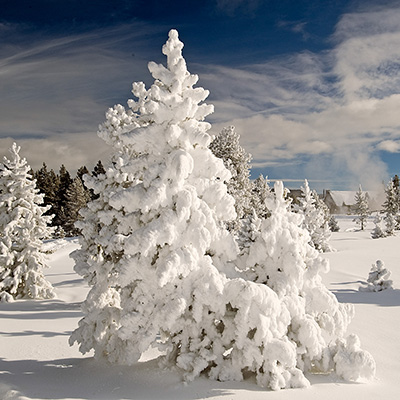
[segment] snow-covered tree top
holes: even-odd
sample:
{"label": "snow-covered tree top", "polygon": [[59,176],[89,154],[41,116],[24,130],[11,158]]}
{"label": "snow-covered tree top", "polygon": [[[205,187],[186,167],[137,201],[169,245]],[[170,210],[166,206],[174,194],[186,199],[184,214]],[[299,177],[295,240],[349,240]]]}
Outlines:
{"label": "snow-covered tree top", "polygon": [[[182,53],[183,43],[179,40],[177,31],[172,29],[169,33],[169,38],[163,48],[163,52],[167,57],[167,66],[153,62],[148,63],[149,70],[155,80],[148,90],[143,82],[134,82],[132,86],[132,92],[138,100],[128,100],[129,110],[120,105],[110,108],[106,114],[107,120],[100,128],[99,135],[108,143],[123,150],[128,146],[139,154],[158,154],[167,145],[179,148],[196,145],[208,146],[212,138],[206,132],[210,127],[209,123],[202,122],[206,116],[213,112],[213,106],[202,103],[209,96],[209,91],[200,87],[194,88],[198,80],[198,76],[189,73]],[[160,125],[167,129],[163,138],[160,134]],[[154,135],[156,135],[158,146],[154,146]]]}
{"label": "snow-covered tree top", "polygon": [[6,168],[4,170],[2,167],[3,171],[3,175],[7,175],[11,173],[10,170],[15,168],[16,167],[20,168],[22,167],[26,167],[24,168],[23,169],[24,173],[28,172],[30,169],[25,158],[21,158],[19,154],[21,148],[14,142],[9,150],[11,154],[11,159],[9,159],[5,156],[4,156],[2,165]]}

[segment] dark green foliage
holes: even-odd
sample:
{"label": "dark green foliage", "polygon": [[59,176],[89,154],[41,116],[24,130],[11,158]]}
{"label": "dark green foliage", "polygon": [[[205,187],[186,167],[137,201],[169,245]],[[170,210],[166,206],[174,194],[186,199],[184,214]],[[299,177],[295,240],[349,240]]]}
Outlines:
{"label": "dark green foliage", "polygon": [[102,163],[101,160],[99,160],[93,170],[92,173],[93,176],[96,177],[101,174],[105,174],[106,172]]}
{"label": "dark green foliage", "polygon": [[[64,165],[60,166],[59,174],[56,174],[52,168],[49,172],[45,162],[41,168],[35,172],[32,171],[33,178],[36,179],[36,186],[39,191],[44,194],[44,204],[51,207],[47,213],[54,216],[52,222],[52,226],[56,227],[56,231],[60,233],[56,236],[62,237],[65,233],[66,236],[74,236],[80,233],[73,224],[80,218],[79,211],[82,207],[86,206],[87,202],[93,199],[93,193],[84,185],[84,175],[91,175],[86,166],[79,167],[76,176],[73,180],[70,174]],[[92,173],[93,177],[106,172],[100,160],[99,160]]]}

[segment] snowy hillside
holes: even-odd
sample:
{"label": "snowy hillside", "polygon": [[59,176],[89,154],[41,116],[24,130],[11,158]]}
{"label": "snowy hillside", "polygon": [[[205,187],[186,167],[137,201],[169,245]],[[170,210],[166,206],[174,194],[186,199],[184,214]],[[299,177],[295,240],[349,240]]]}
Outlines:
{"label": "snowy hillside", "polygon": [[[69,347],[67,339],[81,317],[80,303],[85,299],[88,289],[84,282],[73,270],[73,262],[67,255],[79,246],[75,239],[47,243],[48,248],[54,250],[49,261],[50,269],[45,271],[46,277],[53,285],[58,299],[38,301],[19,300],[12,303],[0,304],[0,400],[45,399],[196,399],[210,398],[219,399],[264,399],[267,393],[250,379],[244,382],[216,382],[201,377],[188,385],[182,384],[180,373],[158,369],[156,350],[149,350],[139,363],[131,367],[116,366],[92,360],[91,355],[83,356],[79,353],[77,346]],[[398,252],[400,236],[371,240],[372,221],[368,222],[366,232],[357,231],[351,217],[341,217],[339,221],[340,231],[332,235],[331,244],[337,251],[323,255],[330,260],[331,270],[323,279],[328,288],[333,291],[340,301],[355,304],[356,314],[348,332],[360,336],[362,347],[373,355],[377,364],[377,376],[375,381],[367,384],[345,383],[333,375],[306,375],[312,386],[307,389],[292,389],[276,392],[268,391],[268,399],[316,399],[361,398],[365,400],[380,399],[395,399],[399,396],[398,379],[400,367],[400,331],[397,326],[400,316],[400,289],[400,265]],[[391,272],[394,289],[381,292],[358,292],[359,287],[366,281],[372,265],[380,258]]]}

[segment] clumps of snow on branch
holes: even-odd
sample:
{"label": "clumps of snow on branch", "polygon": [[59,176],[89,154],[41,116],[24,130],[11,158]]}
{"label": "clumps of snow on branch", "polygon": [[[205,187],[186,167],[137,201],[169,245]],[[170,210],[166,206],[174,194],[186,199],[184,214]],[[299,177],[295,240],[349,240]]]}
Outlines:
{"label": "clumps of snow on branch", "polygon": [[[72,253],[76,270],[92,287],[82,307],[84,316],[70,338],[70,345],[77,341],[83,354],[94,348],[96,358],[105,357],[108,361],[131,365],[151,346],[159,346],[165,353],[161,364],[181,370],[185,380],[190,381],[203,374],[217,380],[243,380],[246,374],[253,373],[259,385],[275,390],[310,385],[304,374],[309,371],[336,371],[347,380],[374,376],[373,358],[344,336],[354,311],[352,306],[341,304],[323,284],[320,274],[328,270],[328,264],[310,244],[310,234],[302,227],[304,216],[290,211],[290,204],[285,200],[283,183],[278,182],[266,198],[266,206],[270,213],[269,219],[261,219],[253,212],[248,234],[249,244],[239,249],[232,233],[226,229],[226,222],[236,219],[233,197],[226,190],[231,173],[210,150],[209,124],[203,120],[213,109],[204,102],[209,92],[194,86],[198,77],[189,73],[181,53],[183,45],[173,29],[163,50],[167,58],[167,67],[150,62],[149,68],[155,80],[149,90],[141,82],[132,86],[137,100],[128,101],[129,111],[119,105],[108,111],[106,122],[100,127],[99,135],[114,148],[114,153],[103,174],[88,179],[85,183],[99,196],[81,211],[83,219],[76,224],[82,233],[80,249]],[[344,357],[354,360],[344,367]]]}
{"label": "clumps of snow on branch", "polygon": [[358,289],[361,291],[370,292],[377,292],[388,289],[392,289],[393,281],[389,279],[391,275],[391,273],[384,265],[383,261],[377,260],[375,264],[373,264],[368,277],[367,282],[367,286],[362,286]]}
{"label": "clumps of snow on branch", "polygon": [[[310,235],[303,227],[304,214],[290,212],[290,205],[284,198],[284,190],[282,182],[277,182],[274,187],[275,197],[267,202],[272,215],[267,219],[262,221],[257,237],[247,251],[242,254],[241,258],[243,273],[247,279],[264,285],[273,290],[277,294],[281,307],[281,318],[287,318],[287,337],[294,346],[293,350],[296,354],[296,367],[303,372],[311,370],[325,372],[336,369],[335,356],[339,348],[339,344],[345,339],[344,335],[355,311],[352,306],[339,303],[334,295],[322,284],[321,273],[327,272],[329,267],[327,261],[321,257],[318,251],[310,245]],[[354,364],[355,370],[369,370],[360,359],[360,365]],[[369,377],[374,376],[374,368],[370,368]],[[373,358],[366,352],[364,357],[369,360]]]}
{"label": "clumps of snow on branch", "polygon": [[22,298],[30,298],[35,299],[56,297],[51,284],[44,277],[43,268],[47,268],[45,254],[42,250],[42,240],[51,236],[52,229],[48,227],[52,217],[43,215],[49,208],[42,206],[43,197],[35,187],[35,182],[29,172],[31,169],[26,160],[19,156],[20,147],[14,143],[10,149],[11,159],[4,158],[3,162],[0,166],[0,302],[7,302]]}
{"label": "clumps of snow on branch", "polygon": [[310,233],[310,245],[319,251],[324,252],[328,252],[333,250],[329,243],[329,240],[331,236],[331,231],[329,228],[329,212],[325,204],[319,200],[318,194],[310,188],[307,180],[305,180],[304,184],[301,188],[302,195],[299,199],[299,204],[294,207],[295,211],[296,211],[304,216],[303,223],[303,227]]}
{"label": "clumps of snow on branch", "polygon": [[240,136],[232,125],[224,128],[214,139],[209,146],[215,156],[222,159],[226,168],[231,172],[231,178],[226,182],[229,194],[235,199],[235,207],[237,218],[228,225],[228,229],[236,231],[240,229],[240,224],[242,219],[252,214],[253,210],[253,198],[252,183],[250,180],[250,169],[251,155],[246,152],[239,142]]}

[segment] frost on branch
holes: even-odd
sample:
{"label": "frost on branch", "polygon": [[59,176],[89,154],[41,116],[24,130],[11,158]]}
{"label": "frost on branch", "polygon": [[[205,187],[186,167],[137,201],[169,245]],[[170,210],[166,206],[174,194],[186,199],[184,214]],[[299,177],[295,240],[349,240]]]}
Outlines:
{"label": "frost on branch", "polygon": [[376,292],[388,289],[392,289],[393,281],[389,279],[391,275],[391,273],[384,265],[383,261],[377,260],[375,264],[372,265],[367,281],[367,286],[362,286],[358,289],[361,291],[372,292]]}
{"label": "frost on branch", "polygon": [[51,229],[47,224],[51,222],[51,217],[43,215],[49,208],[40,205],[43,201],[43,197],[35,187],[35,182],[29,173],[30,167],[25,159],[19,156],[20,147],[14,143],[10,150],[11,159],[4,158],[3,162],[0,166],[0,302],[6,302],[22,298],[30,298],[34,299],[55,297],[52,286],[44,277],[43,268],[47,268],[45,255],[42,251],[42,240],[51,236]]}
{"label": "frost on branch", "polygon": [[[231,175],[222,162],[210,150],[209,124],[203,120],[213,109],[204,102],[209,92],[194,86],[198,77],[189,73],[181,53],[183,45],[173,29],[163,50],[167,58],[167,67],[150,62],[149,68],[155,80],[148,90],[143,83],[133,84],[133,92],[137,99],[128,101],[129,110],[119,105],[108,111],[106,122],[100,127],[99,135],[113,147],[114,153],[103,174],[84,182],[99,196],[82,211],[82,220],[76,224],[82,233],[81,248],[73,253],[76,271],[92,286],[83,307],[84,316],[70,338],[70,343],[78,342],[82,353],[94,349],[96,357],[105,357],[108,361],[132,365],[150,346],[159,345],[164,352],[163,365],[178,367],[188,382],[202,374],[218,380],[242,380],[246,374],[253,373],[260,385],[274,389],[308,386],[304,373],[311,370],[330,371],[340,364],[334,357],[343,349],[351,358],[359,348],[341,344],[354,310],[349,306],[341,305],[322,283],[319,273],[327,270],[327,264],[309,244],[310,236],[301,226],[304,217],[289,211],[283,196],[283,185],[277,182],[274,195],[265,196],[271,216],[266,220],[253,216],[250,242],[240,253],[232,235],[225,228],[227,222],[236,218],[233,198],[228,194],[226,185]],[[362,368],[356,356],[353,369]]]}
{"label": "frost on branch", "polygon": [[230,171],[232,176],[228,182],[226,182],[228,188],[228,192],[235,200],[235,208],[237,216],[235,221],[233,221],[228,225],[228,229],[237,232],[240,228],[243,219],[252,215],[254,208],[254,195],[251,181],[250,180],[250,169],[251,155],[246,152],[239,142],[240,136],[232,125],[224,128],[214,139],[209,146],[214,155],[222,159],[226,168]]}
{"label": "frost on branch", "polygon": [[301,187],[302,195],[299,199],[300,205],[295,207],[295,210],[304,216],[303,223],[303,227],[310,233],[310,245],[319,251],[324,252],[332,251],[329,241],[331,234],[328,223],[329,221],[329,212],[324,202],[320,201],[317,193],[311,190],[307,180],[305,180],[304,186]]}

